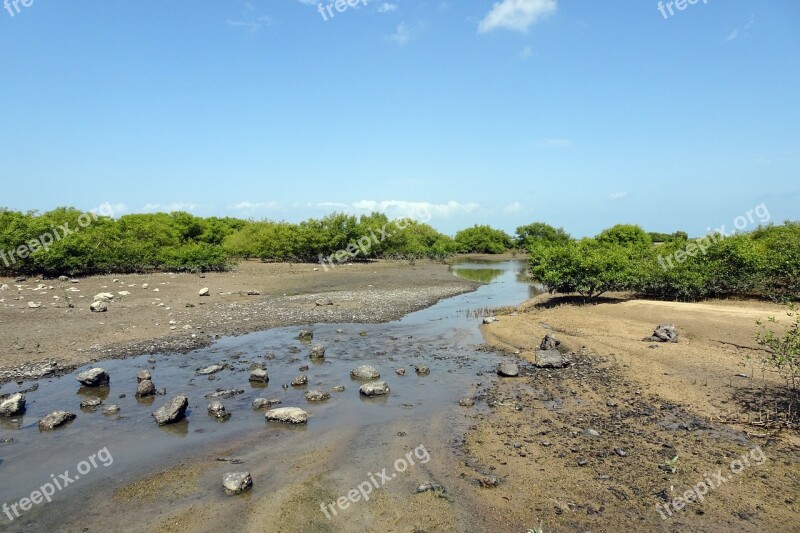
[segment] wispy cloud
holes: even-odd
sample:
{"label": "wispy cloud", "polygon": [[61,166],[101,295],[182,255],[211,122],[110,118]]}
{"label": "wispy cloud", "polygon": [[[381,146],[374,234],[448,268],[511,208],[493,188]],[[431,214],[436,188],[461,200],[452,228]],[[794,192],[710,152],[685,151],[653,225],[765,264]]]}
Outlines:
{"label": "wispy cloud", "polygon": [[495,3],[489,13],[479,22],[478,33],[484,33],[499,29],[505,29],[522,32],[526,32],[528,28],[540,19],[555,13],[557,6],[556,0],[504,0]]}
{"label": "wispy cloud", "polygon": [[628,192],[626,191],[620,191],[616,192],[612,192],[609,196],[609,200],[612,201],[618,201],[624,199],[628,197]]}
{"label": "wispy cloud", "polygon": [[199,206],[196,204],[188,202],[174,202],[169,204],[153,203],[147,203],[142,209],[142,211],[151,213],[154,212],[163,212],[168,213],[176,211],[185,211],[190,212],[196,210]]}
{"label": "wispy cloud", "polygon": [[474,202],[462,203],[455,201],[449,201],[445,203],[436,203],[415,201],[393,200],[376,201],[372,200],[363,200],[351,203],[324,202],[308,204],[308,207],[329,211],[336,210],[358,214],[367,214],[375,211],[384,213],[388,216],[395,218],[404,217],[421,218],[420,213],[426,213],[433,217],[445,218],[461,214],[471,213],[480,209],[480,205]]}
{"label": "wispy cloud", "polygon": [[521,52],[520,55],[521,58],[526,60],[533,56],[533,50],[531,46],[525,46]]}
{"label": "wispy cloud", "polygon": [[504,213],[512,214],[520,212],[523,208],[522,204],[516,201],[509,204],[503,208]]}
{"label": "wispy cloud", "polygon": [[746,24],[743,26],[743,30],[740,32],[739,28],[735,28],[730,31],[723,40],[723,42],[730,42],[738,38],[743,35],[747,35],[752,26],[755,24],[755,19],[754,15],[751,15],[748,20]]}
{"label": "wispy cloud", "polygon": [[389,36],[388,39],[398,45],[402,46],[408,43],[412,36],[412,31],[405,22],[401,22],[397,27],[394,33]]}
{"label": "wispy cloud", "polygon": [[272,25],[272,19],[266,15],[252,20],[242,20],[240,21],[228,20],[227,23],[230,27],[240,28],[251,34],[256,33],[263,25]]}
{"label": "wispy cloud", "polygon": [[280,204],[274,201],[268,202],[256,202],[244,201],[233,205],[229,208],[240,211],[247,211],[266,210],[278,208]]}
{"label": "wispy cloud", "polygon": [[395,11],[398,9],[398,5],[392,3],[386,2],[382,3],[378,7],[377,11],[380,13],[390,13]]}

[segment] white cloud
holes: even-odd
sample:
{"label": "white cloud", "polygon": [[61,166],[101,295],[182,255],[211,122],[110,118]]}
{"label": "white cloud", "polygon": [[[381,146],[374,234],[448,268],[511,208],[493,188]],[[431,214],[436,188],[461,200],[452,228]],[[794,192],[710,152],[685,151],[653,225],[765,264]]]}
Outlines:
{"label": "white cloud", "polygon": [[308,204],[309,207],[327,210],[335,209],[356,214],[366,214],[376,211],[384,213],[391,218],[409,217],[421,221],[426,221],[432,218],[445,218],[461,214],[470,213],[479,209],[480,205],[474,202],[462,203],[454,201],[449,201],[445,203],[416,202],[399,200],[386,200],[382,201],[368,200],[361,200],[350,204],[331,202],[325,202],[313,204]]}
{"label": "white cloud", "polygon": [[233,209],[238,210],[253,210],[274,209],[280,206],[277,202],[259,202],[255,203],[247,201],[243,201],[236,204],[229,206]]}
{"label": "white cloud", "polygon": [[508,205],[503,208],[503,212],[510,214],[517,213],[521,211],[522,211],[523,207],[521,203],[515,201]]}
{"label": "white cloud", "polygon": [[383,13],[388,13],[398,10],[398,5],[387,2],[385,2],[378,6],[378,12]]}
{"label": "white cloud", "polygon": [[614,201],[616,201],[624,199],[628,196],[628,192],[626,191],[620,191],[616,192],[612,192],[609,196],[609,200]]}
{"label": "white cloud", "polygon": [[739,32],[738,28],[733,30],[725,37],[724,42],[728,42],[734,40],[739,37]]}
{"label": "white cloud", "polygon": [[263,25],[272,25],[272,19],[267,16],[263,16],[256,19],[248,21],[236,21],[228,20],[227,24],[231,27],[244,29],[247,33],[254,33],[258,31]]}
{"label": "white cloud", "polygon": [[141,209],[145,212],[164,212],[168,213],[176,211],[185,211],[190,212],[197,209],[198,205],[193,203],[185,202],[175,202],[170,204],[148,203]]}
{"label": "white cloud", "polygon": [[507,29],[522,32],[526,32],[530,26],[542,18],[553,14],[557,8],[557,0],[503,0],[494,4],[492,9],[480,22],[478,32],[485,33],[497,29]]}
{"label": "white cloud", "polygon": [[411,31],[405,22],[401,22],[397,27],[394,33],[389,36],[389,40],[401,46],[406,44],[410,40],[411,36]]}
{"label": "white cloud", "polygon": [[529,46],[525,46],[522,51],[520,55],[521,59],[527,59],[533,56],[533,48]]}

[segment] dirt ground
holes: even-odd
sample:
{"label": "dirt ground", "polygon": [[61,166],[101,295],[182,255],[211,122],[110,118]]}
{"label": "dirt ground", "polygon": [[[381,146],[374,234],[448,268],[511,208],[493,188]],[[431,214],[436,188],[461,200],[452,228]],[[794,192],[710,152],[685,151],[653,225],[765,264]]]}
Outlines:
{"label": "dirt ground", "polygon": [[[7,285],[0,293],[0,382],[56,374],[90,361],[158,352],[185,352],[209,343],[217,335],[234,335],[281,326],[321,322],[377,322],[397,319],[410,312],[431,305],[440,299],[474,289],[477,285],[450,274],[446,265],[422,262],[415,263],[386,261],[339,266],[328,270],[313,264],[275,264],[247,261],[239,264],[235,271],[200,275],[160,273],[137,275],[96,276],[70,281],[28,279],[17,283],[13,278],[0,278],[0,286]],[[106,312],[94,313],[89,310],[95,295],[104,292],[115,294]],[[317,306],[314,301],[320,298],[331,298],[332,305]],[[201,288],[209,288],[209,297],[198,296]]]}
{"label": "dirt ground", "polygon": [[[482,396],[491,409],[469,430],[463,447],[468,459],[464,476],[490,472],[500,480],[498,488],[482,490],[473,503],[480,514],[502,531],[521,531],[541,525],[544,531],[799,531],[800,443],[796,429],[787,429],[775,415],[775,406],[782,398],[781,379],[760,370],[758,347],[753,339],[756,320],[783,313],[779,307],[759,302],[715,302],[694,304],[618,299],[595,305],[573,305],[564,299],[543,295],[521,307],[516,316],[502,316],[493,324],[482,326],[487,343],[521,358],[526,364],[520,378],[502,378]],[[556,334],[574,362],[566,369],[536,369],[532,365],[539,342],[547,332]],[[675,323],[681,336],[676,344],[642,342],[659,323]],[[674,501],[694,487],[702,483],[710,487],[701,501],[695,496],[677,510]],[[745,456],[747,464],[733,463]]]}

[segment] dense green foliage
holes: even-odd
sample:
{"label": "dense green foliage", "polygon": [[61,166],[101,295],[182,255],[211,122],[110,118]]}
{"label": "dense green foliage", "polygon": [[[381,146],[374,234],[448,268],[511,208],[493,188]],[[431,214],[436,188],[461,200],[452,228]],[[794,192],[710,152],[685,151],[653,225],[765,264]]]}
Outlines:
{"label": "dense green foliage", "polygon": [[652,237],[636,226],[619,225],[602,232],[595,238],[561,244],[536,243],[530,246],[531,256],[530,265],[531,275],[553,291],[567,293],[578,293],[591,299],[607,291],[620,290],[633,291],[646,297],[688,301],[712,297],[724,297],[738,295],[770,298],[775,300],[800,299],[800,223],[788,222],[780,226],[766,226],[749,233],[726,236],[716,234],[693,240],[686,240],[678,233],[673,239],[656,246],[652,245]]}
{"label": "dense green foliage", "polygon": [[458,253],[465,253],[500,254],[513,247],[513,242],[511,237],[503,231],[492,228],[487,225],[477,225],[460,231],[455,235],[455,241]]}
{"label": "dense green foliage", "polygon": [[331,255],[343,250],[352,250],[332,263],[356,259],[362,260],[382,257],[443,259],[456,252],[456,241],[429,226],[409,220],[391,221],[384,214],[378,213],[359,217],[336,213],[320,219],[311,219],[297,224],[269,221],[249,221],[232,218],[201,218],[185,212],[125,215],[117,219],[92,215],[70,208],[60,208],[43,214],[0,210],[0,274],[41,274],[46,276],[141,272],[155,270],[178,271],[206,271],[227,269],[233,259],[256,258],[268,261],[331,261]]}
{"label": "dense green foliage", "polygon": [[571,241],[571,236],[562,228],[556,228],[547,224],[539,222],[537,222],[527,225],[516,228],[516,244],[519,248],[526,249],[533,245],[538,243],[551,244],[565,244]]}

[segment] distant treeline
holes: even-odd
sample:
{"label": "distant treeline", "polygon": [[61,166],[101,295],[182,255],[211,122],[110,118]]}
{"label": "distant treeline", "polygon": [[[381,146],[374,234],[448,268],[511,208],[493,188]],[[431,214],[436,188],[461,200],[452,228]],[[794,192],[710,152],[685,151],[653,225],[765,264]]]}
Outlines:
{"label": "distant treeline", "polygon": [[656,234],[659,244],[654,244],[653,236],[634,225],[618,225],[603,231],[597,237],[574,240],[561,230],[544,225],[531,225],[538,229],[526,244],[531,254],[530,265],[531,275],[553,291],[561,293],[578,293],[592,300],[608,291],[631,291],[650,298],[689,301],[713,297],[743,296],[780,300],[800,300],[800,222],[787,222],[779,226],[762,226],[748,233],[725,235],[716,232],[700,239],[688,239],[686,233]]}
{"label": "distant treeline", "polygon": [[499,254],[510,250],[530,252],[530,275],[554,292],[582,294],[591,300],[608,291],[632,291],[646,297],[677,300],[689,300],[737,295],[800,300],[800,222],[787,222],[779,226],[763,226],[749,233],[729,235],[713,234],[701,239],[689,239],[685,232],[649,233],[634,225],[616,225],[593,238],[575,239],[562,229],[538,222],[517,228],[515,236],[483,224],[461,230],[452,238],[412,219],[392,220],[382,213],[357,216],[338,213],[297,223],[197,216],[184,212],[124,215],[116,219],[62,207],[42,214],[34,212],[25,213],[0,208],[0,273],[50,276],[159,271],[211,271],[228,269],[237,259],[260,259],[266,261],[338,262],[382,258],[443,260],[456,253]]}
{"label": "distant treeline", "polygon": [[[311,219],[298,223],[244,220],[235,218],[200,217],[184,212],[127,215],[116,218],[93,215],[71,208],[59,208],[42,214],[0,209],[0,274],[38,274],[49,276],[160,271],[203,271],[226,270],[235,260],[255,258],[267,261],[292,261],[317,262],[338,253],[350,260],[365,260],[379,258],[428,258],[442,260],[458,252],[492,253],[504,251],[513,244],[505,233],[484,226],[462,231],[452,238],[437,231],[432,226],[407,219],[393,221],[381,213],[359,216],[335,213],[320,219]],[[340,254],[349,248],[354,254]],[[482,235],[488,231],[488,240]]]}

